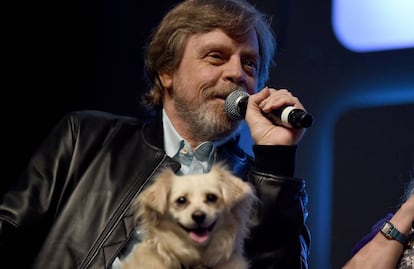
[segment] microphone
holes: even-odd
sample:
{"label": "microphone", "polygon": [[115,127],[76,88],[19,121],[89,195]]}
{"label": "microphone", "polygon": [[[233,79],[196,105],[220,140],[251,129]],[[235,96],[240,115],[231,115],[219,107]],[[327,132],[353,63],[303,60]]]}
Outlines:
{"label": "microphone", "polygon": [[[313,116],[307,113],[303,110],[292,106],[287,106],[280,109],[272,111],[268,113],[262,112],[272,123],[290,128],[294,128],[298,129],[303,128],[307,128],[311,126],[313,122]],[[225,110],[229,118],[236,120],[241,120],[245,118],[249,94],[242,90],[235,90],[226,97],[225,104]]]}

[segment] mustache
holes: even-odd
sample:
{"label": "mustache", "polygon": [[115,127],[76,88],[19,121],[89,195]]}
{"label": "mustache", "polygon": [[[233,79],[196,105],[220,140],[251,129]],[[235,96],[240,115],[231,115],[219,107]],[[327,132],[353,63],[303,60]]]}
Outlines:
{"label": "mustache", "polygon": [[231,86],[215,87],[207,88],[203,93],[204,98],[206,99],[210,99],[219,98],[226,99],[229,94],[236,90],[243,90],[243,91],[245,90],[236,85],[229,85]]}

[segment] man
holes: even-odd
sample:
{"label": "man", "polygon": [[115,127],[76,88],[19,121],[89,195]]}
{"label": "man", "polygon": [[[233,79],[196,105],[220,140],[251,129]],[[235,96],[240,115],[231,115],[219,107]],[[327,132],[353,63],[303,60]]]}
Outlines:
{"label": "man", "polygon": [[[144,123],[132,118],[93,111],[72,112],[60,122],[34,155],[27,169],[17,183],[3,198],[0,205],[0,231],[1,253],[17,252],[24,253],[26,262],[36,268],[116,268],[118,259],[123,258],[135,243],[139,243],[139,229],[133,221],[130,203],[151,181],[154,175],[165,166],[170,166],[178,173],[194,173],[207,172],[213,162],[225,161],[236,174],[254,185],[261,202],[250,238],[246,243],[246,253],[253,268],[307,268],[309,234],[305,223],[307,198],[304,188],[304,180],[293,177],[296,147],[305,130],[274,125],[262,114],[289,105],[304,109],[300,101],[287,90],[263,89],[274,54],[275,42],[265,16],[244,0],[189,0],[181,3],[166,15],[152,36],[146,51],[146,69],[150,84],[150,89],[145,102],[153,108],[154,117]],[[250,93],[245,118],[254,142],[254,159],[243,152],[238,144],[239,122],[229,119],[224,108],[224,99],[237,88]]]}

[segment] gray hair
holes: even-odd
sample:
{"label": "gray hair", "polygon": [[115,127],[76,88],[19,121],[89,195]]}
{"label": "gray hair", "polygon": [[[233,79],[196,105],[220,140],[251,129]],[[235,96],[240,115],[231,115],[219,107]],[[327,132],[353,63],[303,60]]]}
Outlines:
{"label": "gray hair", "polygon": [[268,79],[270,66],[274,63],[273,57],[276,52],[276,41],[270,25],[271,20],[246,0],[188,0],[182,2],[169,11],[152,34],[146,49],[145,56],[145,69],[147,78],[149,82],[149,91],[144,97],[144,101],[149,107],[156,108],[161,106],[164,90],[158,76],[160,71],[167,72],[172,72],[176,70],[180,64],[186,43],[189,37],[195,34],[206,33],[216,29],[222,29],[226,34],[235,39],[243,37],[253,28],[256,32],[259,44],[260,64],[258,71],[258,88],[263,87],[265,83]]}
{"label": "gray hair", "polygon": [[405,201],[409,199],[413,194],[414,196],[414,176],[412,176],[410,181],[407,186],[406,191],[403,197],[403,201]]}

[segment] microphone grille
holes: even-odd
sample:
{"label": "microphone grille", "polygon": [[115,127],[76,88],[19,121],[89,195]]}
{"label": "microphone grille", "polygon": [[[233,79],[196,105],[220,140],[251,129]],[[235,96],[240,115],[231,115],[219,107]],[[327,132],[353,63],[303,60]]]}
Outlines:
{"label": "microphone grille", "polygon": [[239,104],[241,100],[249,96],[250,95],[246,92],[242,90],[235,90],[228,95],[225,101],[225,110],[229,118],[233,120],[240,120],[244,119],[245,113],[245,111],[241,111],[240,106]]}

